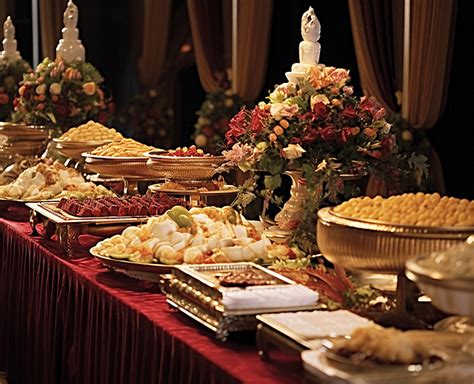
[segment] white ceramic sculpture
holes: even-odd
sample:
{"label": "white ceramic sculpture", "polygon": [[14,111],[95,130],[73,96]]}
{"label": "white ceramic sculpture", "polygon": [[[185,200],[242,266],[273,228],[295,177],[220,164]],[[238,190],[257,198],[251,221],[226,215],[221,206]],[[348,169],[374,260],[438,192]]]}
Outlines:
{"label": "white ceramic sculpture", "polygon": [[15,28],[12,21],[9,15],[3,25],[3,32],[4,36],[3,43],[3,50],[0,54],[0,60],[7,61],[13,61],[20,60],[21,58],[20,54],[17,50],[17,42],[15,38]]}
{"label": "white ceramic sculpture", "polygon": [[79,30],[77,29],[78,15],[78,7],[71,1],[69,1],[63,17],[64,27],[62,31],[63,38],[59,40],[56,50],[56,57],[63,60],[65,62],[70,62],[77,59],[85,61],[85,49],[78,37],[79,37]]}
{"label": "white ceramic sculpture", "polygon": [[313,8],[309,7],[308,11],[303,14],[301,21],[301,32],[303,40],[299,45],[299,56],[300,62],[292,65],[291,72],[287,72],[286,76],[290,82],[296,83],[304,77],[307,70],[310,67],[318,64],[319,60],[321,47],[319,41],[321,30],[320,22],[316,16]]}

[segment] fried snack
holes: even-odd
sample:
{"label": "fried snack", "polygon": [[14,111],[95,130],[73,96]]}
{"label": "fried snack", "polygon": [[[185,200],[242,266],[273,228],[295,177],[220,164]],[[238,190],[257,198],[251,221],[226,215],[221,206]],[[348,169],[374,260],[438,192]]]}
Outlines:
{"label": "fried snack", "polygon": [[384,364],[417,364],[442,359],[444,354],[439,352],[451,350],[459,351],[469,338],[469,335],[452,332],[445,332],[425,330],[415,330],[403,331],[393,328],[383,328],[376,325],[354,329],[349,338],[339,339],[334,339],[334,351],[342,356],[349,357],[356,362],[360,362],[364,360]]}
{"label": "fried snack", "polygon": [[333,211],[342,216],[357,219],[364,219],[375,220],[391,224],[410,225],[432,227],[469,227],[474,226],[474,201],[445,196],[441,197],[438,193],[426,194],[420,192],[415,194],[411,193],[384,198],[377,196],[373,198],[367,197],[354,198],[335,207]]}
{"label": "fried snack", "polygon": [[122,133],[117,132],[114,128],[109,128],[99,123],[98,123],[91,120],[86,123],[77,127],[71,128],[66,132],[59,138],[60,140],[76,142],[97,141],[107,141],[105,140],[117,141],[123,139]]}
{"label": "fried snack", "polygon": [[122,140],[110,143],[99,147],[93,150],[91,154],[100,156],[123,157],[143,157],[145,153],[155,149],[155,148],[138,142],[132,139],[122,139]]}

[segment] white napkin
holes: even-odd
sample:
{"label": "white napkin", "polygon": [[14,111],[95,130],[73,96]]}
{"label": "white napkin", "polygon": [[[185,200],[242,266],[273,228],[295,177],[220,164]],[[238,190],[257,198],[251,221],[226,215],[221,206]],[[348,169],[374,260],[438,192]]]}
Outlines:
{"label": "white napkin", "polygon": [[226,310],[266,309],[277,308],[279,309],[303,306],[314,305],[317,303],[319,297],[318,293],[302,285],[281,285],[279,286],[262,286],[248,287],[244,289],[240,288],[230,289],[223,290],[223,295],[222,302]]}
{"label": "white napkin", "polygon": [[309,339],[322,338],[330,336],[343,336],[351,334],[354,329],[360,327],[367,326],[373,322],[346,310],[328,311],[317,310],[310,312],[298,312],[271,314],[265,315],[266,318],[273,320],[295,333],[299,335],[304,339]]}

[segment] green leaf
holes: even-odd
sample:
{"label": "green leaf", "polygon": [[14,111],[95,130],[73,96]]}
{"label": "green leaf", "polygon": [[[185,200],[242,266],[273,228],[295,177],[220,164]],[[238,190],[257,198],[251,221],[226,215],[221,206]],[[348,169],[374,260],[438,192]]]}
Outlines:
{"label": "green leaf", "polygon": [[277,174],[278,175],[266,175],[264,178],[264,184],[266,189],[272,191],[281,186],[281,180],[282,182],[281,175]]}

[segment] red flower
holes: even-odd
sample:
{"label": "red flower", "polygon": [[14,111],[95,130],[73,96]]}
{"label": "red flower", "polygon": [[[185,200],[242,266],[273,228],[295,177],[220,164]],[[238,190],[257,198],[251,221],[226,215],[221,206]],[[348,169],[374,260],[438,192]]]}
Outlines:
{"label": "red flower", "polygon": [[231,145],[235,143],[237,138],[244,134],[248,125],[247,118],[247,110],[243,109],[234,116],[231,120],[229,124],[230,129],[226,132],[225,136],[227,140],[227,145]]}
{"label": "red flower", "polygon": [[312,143],[318,138],[319,134],[316,128],[309,127],[305,129],[303,139],[302,141],[305,143],[311,144]]}
{"label": "red flower", "polygon": [[271,112],[261,109],[258,106],[253,109],[251,115],[250,130],[256,134],[259,134],[265,127],[265,122],[269,117]]}
{"label": "red flower", "polygon": [[333,125],[328,125],[328,126],[320,128],[319,129],[319,134],[321,138],[325,141],[335,140],[337,138],[335,126]]}
{"label": "red flower", "polygon": [[350,127],[346,127],[342,129],[340,133],[340,142],[343,144],[345,144],[353,134],[353,129]]}
{"label": "red flower", "polygon": [[342,116],[348,119],[354,119],[357,117],[357,113],[353,106],[351,105],[347,105],[341,113]]}
{"label": "red flower", "polygon": [[384,137],[383,137],[381,141],[381,150],[385,157],[388,156],[389,153],[391,153],[395,145],[396,141],[394,135],[389,135]]}
{"label": "red flower", "polygon": [[69,111],[67,106],[63,104],[59,104],[56,106],[56,110],[57,114],[61,116],[61,117],[65,117],[69,115]]}
{"label": "red flower", "polygon": [[294,137],[290,139],[290,143],[293,144],[300,144],[302,143],[302,139],[298,137]]}
{"label": "red flower", "polygon": [[373,151],[369,151],[367,152],[369,156],[370,156],[377,159],[381,159],[382,157],[382,152],[377,150]]}
{"label": "red flower", "polygon": [[316,103],[315,103],[312,110],[314,114],[318,119],[322,119],[323,120],[327,118],[329,114],[329,109],[324,103],[320,102]]}

